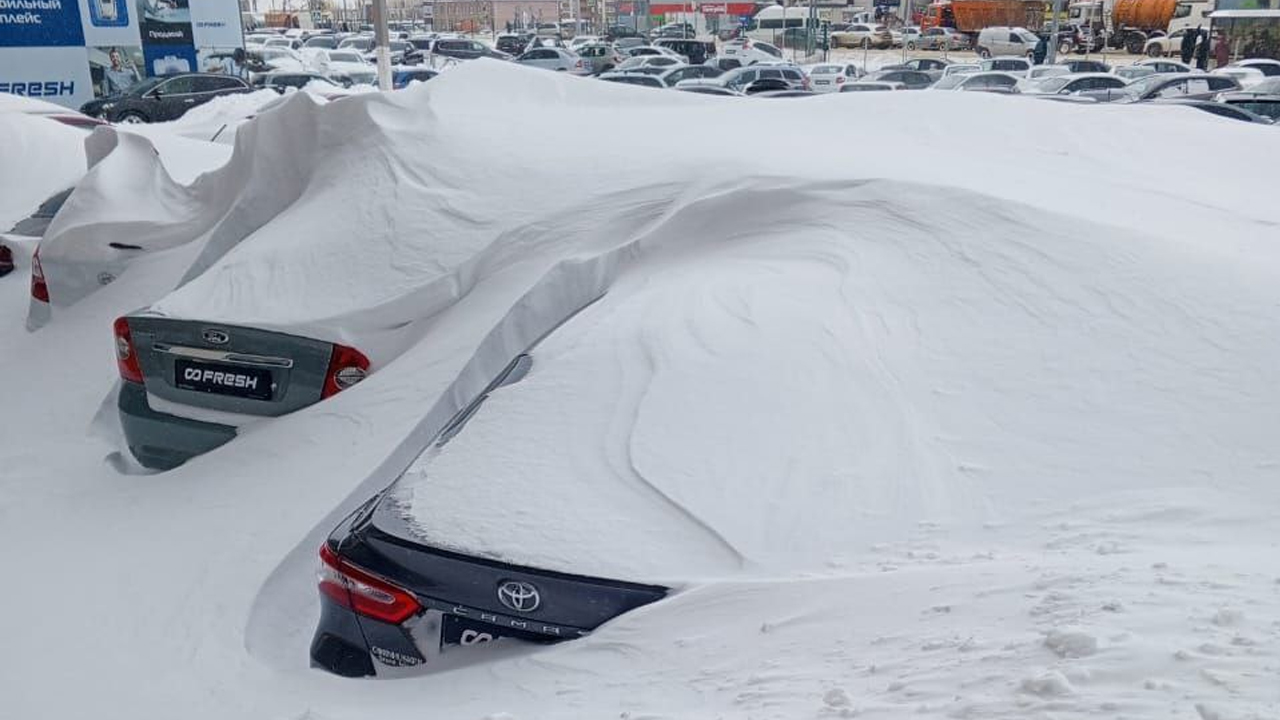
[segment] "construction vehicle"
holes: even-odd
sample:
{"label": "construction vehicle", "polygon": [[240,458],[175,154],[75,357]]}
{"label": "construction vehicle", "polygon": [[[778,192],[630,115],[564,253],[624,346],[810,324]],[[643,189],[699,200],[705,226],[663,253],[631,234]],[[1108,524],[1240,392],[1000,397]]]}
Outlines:
{"label": "construction vehicle", "polygon": [[1023,27],[1034,31],[1039,29],[1044,22],[1045,3],[1041,0],[940,0],[927,6],[921,14],[919,23],[922,31],[935,27],[950,27],[965,33],[976,33],[987,27],[1000,26]]}
{"label": "construction vehicle", "polygon": [[1184,29],[1202,26],[1207,29],[1210,23],[1208,15],[1213,9],[1213,0],[1086,0],[1068,5],[1068,23],[1094,35],[1105,37],[1107,46],[1117,49],[1122,48],[1133,54],[1142,54],[1149,40]]}

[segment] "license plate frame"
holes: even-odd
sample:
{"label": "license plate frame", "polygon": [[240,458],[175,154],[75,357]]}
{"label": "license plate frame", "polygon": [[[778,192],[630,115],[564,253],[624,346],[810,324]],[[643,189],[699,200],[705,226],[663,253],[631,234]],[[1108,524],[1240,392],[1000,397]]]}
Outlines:
{"label": "license plate frame", "polygon": [[174,384],[178,389],[215,395],[263,401],[270,401],[274,393],[272,372],[268,369],[240,366],[223,363],[209,362],[178,358],[174,366]]}

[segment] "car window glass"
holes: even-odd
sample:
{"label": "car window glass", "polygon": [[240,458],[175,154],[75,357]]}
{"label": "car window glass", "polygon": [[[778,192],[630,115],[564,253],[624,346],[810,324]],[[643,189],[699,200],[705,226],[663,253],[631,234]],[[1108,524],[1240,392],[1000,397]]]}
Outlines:
{"label": "car window glass", "polygon": [[1210,92],[1210,85],[1208,79],[1204,78],[1196,78],[1188,81],[1186,87],[1186,92],[1189,94]]}
{"label": "car window glass", "polygon": [[760,76],[761,78],[770,79],[781,79],[782,75],[781,71],[774,69],[769,69],[761,71]]}
{"label": "car window glass", "polygon": [[1187,86],[1186,81],[1179,81],[1168,85],[1162,88],[1155,93],[1155,97],[1162,98],[1173,98],[1187,95]]}
{"label": "car window glass", "polygon": [[[1206,79],[1208,84],[1206,91],[1210,90],[1219,91],[1223,90],[1234,89],[1235,84],[1226,78],[1216,77],[1210,77]],[[1200,90],[1196,90],[1193,92],[1203,92]]]}
{"label": "car window glass", "polygon": [[185,94],[193,92],[193,87],[192,78],[188,76],[174,78],[160,85],[157,89],[160,92],[166,94]]}

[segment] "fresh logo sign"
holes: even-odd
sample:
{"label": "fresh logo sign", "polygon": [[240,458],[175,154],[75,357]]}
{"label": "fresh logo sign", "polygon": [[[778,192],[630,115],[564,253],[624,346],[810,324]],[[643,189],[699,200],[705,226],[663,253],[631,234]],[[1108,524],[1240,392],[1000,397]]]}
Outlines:
{"label": "fresh logo sign", "polygon": [[75,94],[75,81],[52,81],[8,82],[0,81],[0,93],[9,93],[15,95],[30,97],[48,97],[71,96]]}

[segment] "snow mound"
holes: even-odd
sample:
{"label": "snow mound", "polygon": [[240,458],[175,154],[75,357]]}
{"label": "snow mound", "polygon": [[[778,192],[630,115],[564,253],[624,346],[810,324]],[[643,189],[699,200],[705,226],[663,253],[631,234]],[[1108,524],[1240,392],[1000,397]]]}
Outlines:
{"label": "snow mound", "polygon": [[0,153],[0,232],[6,232],[18,221],[26,217],[51,195],[70,186],[85,173],[87,166],[84,144],[86,132],[62,124],[50,119],[20,112],[8,112],[7,106],[0,106],[0,137],[4,137],[4,146]]}
{"label": "snow mound", "polygon": [[[1245,497],[1278,499],[1268,461],[1273,451],[1268,419],[1278,401],[1280,340],[1266,330],[1279,295],[1274,268],[1245,270],[1219,260],[1213,242],[1182,244],[1069,219],[961,191],[884,182],[819,185],[780,181],[718,192],[673,210],[634,242],[639,258],[613,282],[607,295],[538,345],[529,377],[494,394],[461,434],[410,470],[399,492],[421,537],[444,547],[520,564],[628,579],[671,581],[746,571],[804,573],[880,540],[903,537],[924,519],[972,535],[989,523],[1033,516],[1040,508],[1122,493],[1202,488],[1209,472],[1214,489]],[[1074,635],[1061,638],[1060,655],[1086,652]]]}

